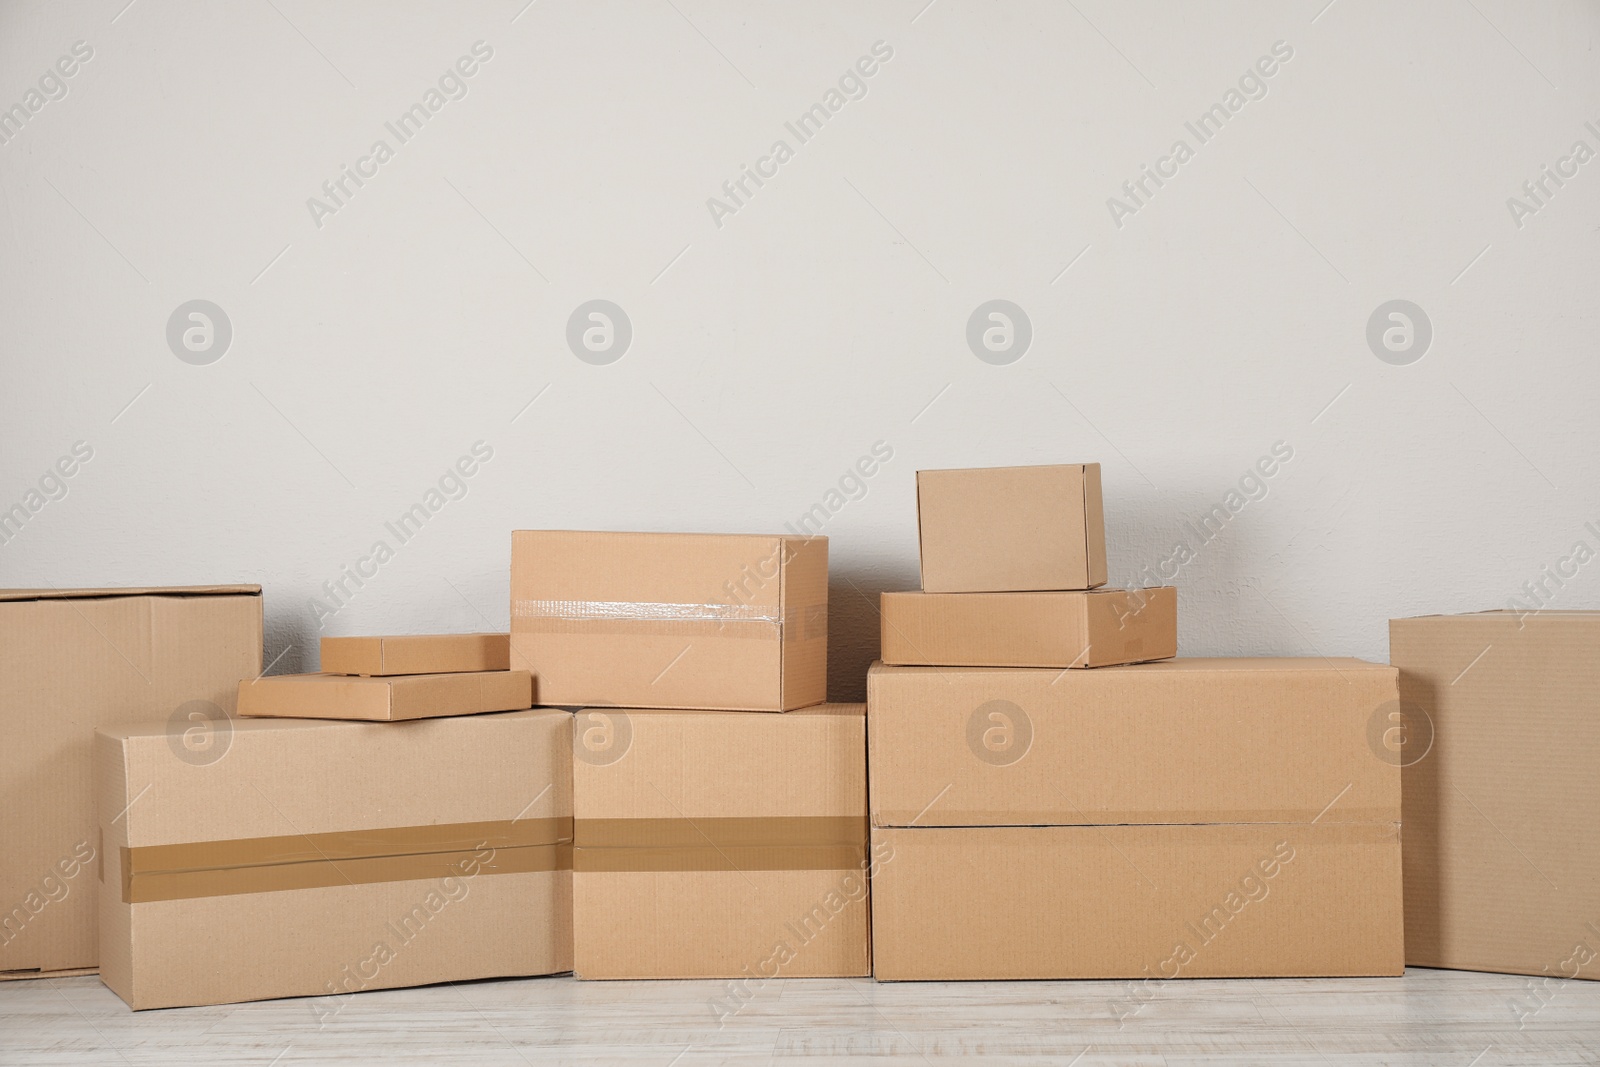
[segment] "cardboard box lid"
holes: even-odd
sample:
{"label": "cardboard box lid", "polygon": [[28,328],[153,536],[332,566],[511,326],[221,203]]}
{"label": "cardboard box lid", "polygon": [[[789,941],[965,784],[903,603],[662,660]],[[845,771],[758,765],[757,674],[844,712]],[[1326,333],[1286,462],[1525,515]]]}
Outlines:
{"label": "cardboard box lid", "polygon": [[569,714],[553,708],[400,723],[363,723],[277,719],[225,720],[218,743],[226,747],[220,757],[202,765],[175,758],[173,736],[164,722],[100,729],[95,733],[102,769],[113,768],[111,795],[101,793],[101,828],[108,845],[134,847],[319,835],[374,828],[402,828],[567,817],[571,816]]}
{"label": "cardboard box lid", "polygon": [[261,595],[261,586],[253,584],[223,585],[119,587],[76,589],[0,589],[0,602],[70,599],[100,599],[118,597],[151,596],[210,596]]}
{"label": "cardboard box lid", "polygon": [[1131,590],[1103,588],[1093,590],[968,593],[884,592],[880,599],[882,660],[887,664],[1028,667],[1099,667],[1172,657],[1177,654],[1177,595],[1174,586]]}
{"label": "cardboard box lid", "polygon": [[367,677],[330,674],[283,675],[240,680],[238,692],[238,711],[241,716],[374,720],[397,720],[472,714],[523,709],[533,706],[533,678],[529,672],[517,670]]}
{"label": "cardboard box lid", "polygon": [[988,592],[1087,589],[1106,583],[1107,571],[1100,464],[1084,463],[1030,466],[921,470],[917,472],[919,541],[922,589],[932,592]]}
{"label": "cardboard box lid", "polygon": [[755,712],[709,712],[624,709],[585,709],[575,719],[574,812],[581,826],[584,820],[750,818],[801,816],[865,816],[866,805],[865,704],[823,704],[778,715]]}
{"label": "cardboard box lid", "polygon": [[320,646],[322,673],[376,676],[504,670],[511,669],[509,633],[449,634],[365,636],[323,636]]}
{"label": "cardboard box lid", "polygon": [[1398,706],[1395,669],[1352,659],[1178,659],[1149,664],[1081,670],[873,666],[869,672],[869,724],[873,825],[953,826],[1357,822],[1399,821],[1399,768],[1369,740]]}
{"label": "cardboard box lid", "polygon": [[660,608],[659,617],[710,618],[714,616],[687,611],[676,617],[668,609],[747,605],[780,605],[778,572],[760,576],[755,568],[768,561],[782,560],[786,544],[827,540],[823,537],[775,535],[519,530],[513,532],[513,553],[517,560],[513,582],[513,622],[528,611],[517,611],[518,602],[533,599],[558,607],[566,602],[576,619],[582,605],[616,604]]}
{"label": "cardboard box lid", "polygon": [[1391,620],[1390,656],[1397,668],[1403,709],[1392,757],[1402,765],[1408,963],[1600,980],[1600,775],[1600,611],[1504,611]]}

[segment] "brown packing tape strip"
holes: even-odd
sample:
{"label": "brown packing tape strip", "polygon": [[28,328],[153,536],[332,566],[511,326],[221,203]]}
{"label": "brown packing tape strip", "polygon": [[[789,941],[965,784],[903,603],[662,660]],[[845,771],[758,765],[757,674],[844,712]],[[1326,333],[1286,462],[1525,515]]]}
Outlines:
{"label": "brown packing tape strip", "polygon": [[573,866],[576,872],[751,871],[844,870],[861,869],[866,856],[868,825],[866,816],[803,816],[783,817],[580,819],[575,822]]}
{"label": "brown packing tape strip", "polygon": [[564,870],[571,867],[572,818],[561,817],[385,828],[312,834],[128,847],[121,849],[123,901],[133,903],[407,880]]}

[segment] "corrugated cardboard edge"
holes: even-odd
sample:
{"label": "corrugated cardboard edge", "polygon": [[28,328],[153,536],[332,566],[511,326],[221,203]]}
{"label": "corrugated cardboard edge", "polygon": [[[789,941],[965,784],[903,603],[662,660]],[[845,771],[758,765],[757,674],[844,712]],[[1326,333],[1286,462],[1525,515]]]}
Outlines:
{"label": "corrugated cardboard edge", "polygon": [[926,589],[925,564],[925,548],[923,542],[923,524],[921,512],[921,497],[922,471],[918,470],[915,474],[916,517],[918,537],[919,588]]}
{"label": "corrugated cardboard edge", "polygon": [[0,589],[0,602],[76,599],[97,599],[146,596],[237,596],[242,595],[261,596],[262,586],[253,584],[209,585],[164,587],[149,586],[72,589]]}
{"label": "corrugated cardboard edge", "polygon": [[[789,711],[827,701],[827,645],[826,620],[829,561],[829,543],[827,537],[819,536],[782,539],[779,548],[783,561],[780,572],[779,613],[784,622],[779,644],[780,667],[779,674],[780,682],[776,705],[778,711]],[[810,566],[821,566],[824,618],[823,646],[820,656],[822,667],[822,685],[809,691],[801,686],[801,672],[790,653],[792,641],[788,628],[792,626],[800,627],[803,633],[808,621],[791,610],[792,593],[790,586],[798,570]]]}
{"label": "corrugated cardboard edge", "polygon": [[72,968],[48,971],[36,970],[0,971],[0,981],[64,978],[94,975],[99,973],[98,968],[87,967],[83,968]]}
{"label": "corrugated cardboard edge", "polygon": [[96,890],[99,972],[105,985],[125,1001],[132,1003],[136,992],[134,987],[131,912],[117,904],[121,882],[120,848],[128,843],[130,778],[127,748],[122,739],[104,730],[96,730],[93,740],[93,787],[96,799],[97,881]]}
{"label": "corrugated cardboard edge", "polygon": [[1101,472],[1100,463],[1082,463],[1082,473],[1085,537],[1086,581],[1090,588],[1106,585],[1108,574]]}

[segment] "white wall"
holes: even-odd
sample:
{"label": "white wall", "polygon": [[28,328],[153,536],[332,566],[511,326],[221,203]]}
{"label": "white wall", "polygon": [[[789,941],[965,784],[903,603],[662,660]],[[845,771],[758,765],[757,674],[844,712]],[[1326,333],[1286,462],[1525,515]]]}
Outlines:
{"label": "white wall", "polygon": [[[1100,459],[1115,577],[1153,567],[1279,441],[1294,455],[1180,573],[1183,652],[1385,656],[1390,616],[1496,607],[1583,541],[1600,549],[1594,409],[1600,161],[1586,164],[1536,211],[1516,220],[1506,201],[1580,140],[1600,150],[1600,12],[1593,3],[1035,3],[736,4],[725,0],[619,3],[220,3],[98,2],[0,6],[0,107],[22,102],[78,40],[94,51],[0,150],[1,509],[19,502],[81,440],[94,454],[0,549],[0,586],[262,582],[276,671],[316,667],[314,597],[480,440],[494,457],[329,620],[327,634],[506,627],[509,530],[522,526],[775,531],[816,503],[880,440],[894,456],[827,524],[833,554],[833,695],[858,698],[876,644],[875,593],[916,584],[915,469]],[[564,340],[569,314],[596,297],[625,308],[635,335],[621,360],[582,363]],[[968,349],[967,318],[995,297],[1025,309],[1034,337],[1020,361],[991,366]],[[1420,361],[1391,366],[1368,348],[1368,317],[1393,298],[1424,308],[1434,338]],[[234,332],[222,359],[192,366],[168,348],[167,319],[193,298],[222,307]],[[493,53],[407,144],[385,128],[481,40]],[[882,40],[893,54],[808,144],[785,129]],[[1207,144],[1185,129],[1278,43],[1288,58]],[[1183,137],[1196,152],[1119,227],[1106,201]],[[783,138],[795,155],[734,213],[715,219],[706,202]],[[315,219],[306,201],[383,138],[394,153],[338,210]],[[1550,591],[1558,607],[1596,605],[1600,563]]]}

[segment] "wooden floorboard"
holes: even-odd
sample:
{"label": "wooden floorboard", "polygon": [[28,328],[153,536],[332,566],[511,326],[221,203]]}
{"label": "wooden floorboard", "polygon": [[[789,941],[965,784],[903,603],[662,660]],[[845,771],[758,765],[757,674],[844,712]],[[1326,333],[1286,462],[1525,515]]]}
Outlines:
{"label": "wooden floorboard", "polygon": [[1574,1067],[1600,1064],[1600,983],[1573,981],[1539,991],[1523,977],[1412,969],[1401,979],[1178,981],[1153,989],[1111,982],[875,983],[869,980],[777,980],[732,1001],[725,982],[579,982],[567,977],[479,982],[359,994],[342,1002],[328,998],[132,1013],[94,977],[0,983],[0,1064],[275,1065],[374,1062],[396,1065],[656,1064],[665,1067],[805,1061],[819,1064],[980,1063],[1110,1067],[1215,1067],[1226,1064],[1323,1065],[1427,1065],[1431,1067]]}

